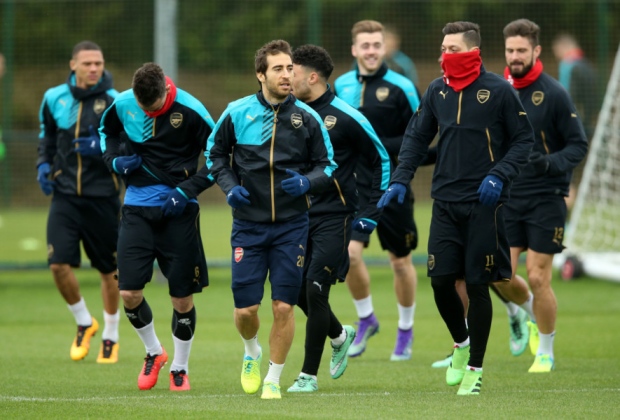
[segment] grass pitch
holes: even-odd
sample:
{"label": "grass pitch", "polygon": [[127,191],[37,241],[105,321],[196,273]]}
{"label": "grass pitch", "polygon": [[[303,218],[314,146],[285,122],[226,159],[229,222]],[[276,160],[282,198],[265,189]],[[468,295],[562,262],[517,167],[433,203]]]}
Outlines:
{"label": "grass pitch", "polygon": [[[90,353],[84,361],[74,363],[69,357],[69,350],[75,331],[74,320],[56,289],[48,270],[0,271],[0,335],[2,342],[3,379],[0,383],[0,411],[2,418],[132,418],[294,419],[527,418],[614,418],[620,407],[620,364],[618,360],[620,305],[618,284],[586,279],[567,283],[555,278],[554,285],[559,303],[556,343],[556,371],[549,374],[526,373],[534,358],[527,352],[514,358],[508,350],[508,322],[504,307],[494,298],[494,322],[485,361],[482,395],[475,397],[457,397],[455,388],[445,386],[445,370],[430,368],[431,363],[448,353],[451,343],[447,330],[437,312],[428,279],[420,272],[415,321],[415,338],[412,361],[389,362],[396,335],[397,312],[392,288],[391,273],[387,267],[371,267],[373,299],[382,330],[370,340],[368,349],[361,357],[350,359],[347,371],[337,381],[329,377],[330,348],[327,343],[318,378],[319,392],[306,395],[284,393],[281,401],[262,401],[258,395],[244,395],[239,382],[243,346],[232,320],[233,303],[230,288],[230,270],[226,268],[210,269],[211,286],[196,297],[198,323],[190,361],[191,392],[171,393],[168,389],[168,364],[160,373],[158,385],[152,391],[138,391],[137,376],[143,363],[144,347],[126,319],[121,317],[119,362],[114,365],[99,365],[95,362],[101,333],[96,336]],[[155,280],[146,287],[146,296],[154,312],[156,332],[172,358],[173,348],[170,327],[172,309],[165,285]],[[290,386],[301,368],[303,355],[304,316],[296,309],[296,336],[281,379],[283,391]],[[80,269],[77,274],[90,312],[101,321],[102,313],[98,276],[92,269]],[[332,307],[343,323],[353,323],[357,317],[345,285],[340,284],[332,289]],[[267,299],[260,312],[262,323],[258,339],[268,353],[268,333],[271,326],[270,306]],[[262,367],[263,378],[267,370],[266,357]]]}

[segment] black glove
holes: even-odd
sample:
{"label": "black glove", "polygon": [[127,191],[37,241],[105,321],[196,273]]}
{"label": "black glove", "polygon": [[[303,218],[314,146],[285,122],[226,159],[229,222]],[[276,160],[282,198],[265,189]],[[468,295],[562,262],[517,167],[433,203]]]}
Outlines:
{"label": "black glove", "polygon": [[543,175],[547,173],[549,169],[550,163],[548,156],[539,152],[532,152],[529,159],[529,163],[533,170],[535,176]]}

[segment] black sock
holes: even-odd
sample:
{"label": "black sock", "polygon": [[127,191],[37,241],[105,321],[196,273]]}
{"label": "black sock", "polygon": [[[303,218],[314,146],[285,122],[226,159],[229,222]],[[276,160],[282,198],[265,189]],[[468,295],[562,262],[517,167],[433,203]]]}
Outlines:
{"label": "black sock", "polygon": [[464,307],[455,287],[456,280],[456,276],[440,276],[431,278],[431,283],[434,293],[434,297],[438,310],[450,332],[454,342],[458,343],[466,340],[468,336],[468,332],[464,317]]}
{"label": "black sock", "polygon": [[486,284],[467,284],[467,290],[470,302],[468,313],[468,321],[470,341],[470,353],[469,366],[481,368],[482,366],[490,333],[492,320],[492,303],[489,291],[489,286]]}
{"label": "black sock", "polygon": [[173,336],[181,340],[185,341],[189,341],[193,337],[195,328],[196,320],[196,314],[195,307],[192,307],[192,309],[186,313],[180,313],[173,309],[172,326],[172,330]]}
{"label": "black sock", "polygon": [[142,301],[135,309],[129,309],[126,307],[124,307],[125,314],[131,323],[136,329],[140,329],[151,323],[153,319],[152,311],[145,298],[144,297]]}

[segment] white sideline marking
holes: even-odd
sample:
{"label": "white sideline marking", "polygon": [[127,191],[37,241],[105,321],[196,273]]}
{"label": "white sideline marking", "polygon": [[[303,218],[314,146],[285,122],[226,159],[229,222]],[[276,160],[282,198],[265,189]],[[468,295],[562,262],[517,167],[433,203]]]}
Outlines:
{"label": "white sideline marking", "polygon": [[[142,395],[115,397],[66,398],[46,397],[48,398],[0,395],[0,401],[17,402],[84,402],[122,400],[149,399],[159,399],[166,395],[158,394],[160,395]],[[495,395],[505,393],[572,393],[595,392],[620,392],[620,388],[584,388],[580,389],[560,389],[538,390],[508,390],[504,392],[497,392],[491,391],[490,393]],[[312,398],[321,397],[346,397],[357,396],[361,397],[376,396],[387,396],[393,394],[389,392],[377,392],[373,393],[313,393],[305,395],[299,394],[295,394],[298,396],[304,396]],[[255,397],[239,393],[240,394],[188,395],[182,395],[174,394],[174,398],[181,399],[197,399],[212,398],[216,399],[233,398],[253,398]],[[446,391],[436,391],[434,392],[402,392],[394,393],[394,395],[407,394],[446,394]]]}

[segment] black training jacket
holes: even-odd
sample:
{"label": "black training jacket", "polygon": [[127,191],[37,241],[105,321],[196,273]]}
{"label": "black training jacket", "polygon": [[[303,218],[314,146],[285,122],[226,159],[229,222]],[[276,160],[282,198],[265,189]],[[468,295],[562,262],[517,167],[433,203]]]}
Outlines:
{"label": "black training jacket", "polygon": [[[211,175],[226,195],[234,186],[241,185],[248,191],[251,204],[233,210],[233,218],[264,223],[287,221],[307,212],[311,205],[310,195],[322,192],[332,183],[332,174],[337,166],[333,161],[333,150],[326,130],[316,112],[291,94],[283,103],[272,105],[265,100],[262,91],[229,104],[217,123],[208,141],[206,156]],[[287,168],[306,176],[310,182],[310,192],[299,197],[292,197],[281,188],[281,181],[291,177],[285,172]]]}
{"label": "black training jacket", "polygon": [[96,132],[103,114],[118,94],[112,87],[112,75],[105,70],[99,83],[91,89],[83,89],[75,86],[75,73],[71,72],[65,83],[47,90],[44,95],[39,115],[41,131],[39,137],[37,167],[43,163],[49,163],[51,167],[51,177],[55,182],[54,191],[68,195],[94,197],[104,197],[117,196],[119,192],[119,184],[117,176],[109,171],[100,155],[92,156],[83,156],[75,151],[74,139],[81,137],[90,137],[91,128]]}
{"label": "black training jacket", "polygon": [[572,102],[569,95],[559,83],[549,75],[542,73],[537,80],[527,87],[518,90],[519,96],[534,130],[535,140],[533,151],[547,155],[549,160],[549,168],[547,174],[536,177],[530,167],[525,167],[520,175],[514,179],[511,193],[512,197],[526,197],[549,194],[567,196],[573,169],[585,158],[588,148],[588,141],[582,123]]}
{"label": "black training jacket", "polygon": [[534,141],[532,127],[516,92],[506,80],[499,76],[485,71],[481,65],[481,73],[477,79],[458,94],[440,78],[433,81],[423,96],[421,104],[407,128],[399,157],[399,164],[391,180],[408,185],[415,171],[427,155],[429,145],[439,130],[439,139],[437,145],[437,157],[432,183],[431,196],[435,199],[450,202],[479,201],[478,189],[483,179],[490,174],[499,177],[504,184],[500,201],[506,201],[509,197],[511,183],[528,160]]}

